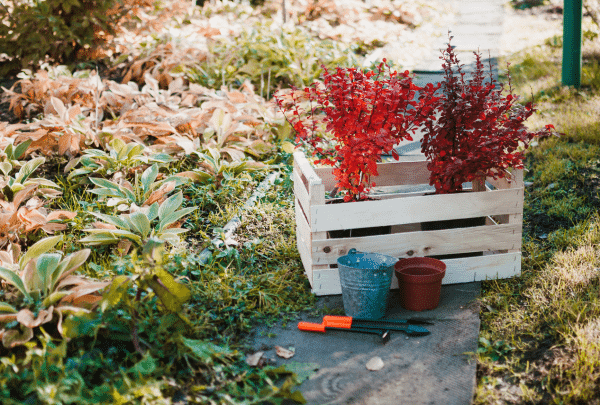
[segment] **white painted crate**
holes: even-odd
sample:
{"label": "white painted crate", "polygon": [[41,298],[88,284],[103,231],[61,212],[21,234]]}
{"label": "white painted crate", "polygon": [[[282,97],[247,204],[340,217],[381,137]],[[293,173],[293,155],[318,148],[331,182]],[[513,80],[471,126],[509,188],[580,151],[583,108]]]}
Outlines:
{"label": "white painted crate", "polygon": [[[413,185],[428,185],[429,175],[424,157],[420,156],[401,157],[401,161],[377,164],[379,175],[375,180],[380,192],[376,195],[377,200],[325,205],[326,195],[336,184],[331,167],[313,168],[302,152],[295,152],[293,174],[298,248],[305,271],[315,294],[320,295],[341,294],[338,269],[332,266],[339,256],[345,255],[351,248],[366,252],[378,252],[399,258],[477,252],[484,252],[483,256],[449,259],[444,260],[447,266],[443,284],[461,283],[519,275],[521,270],[521,254],[523,199],[523,170],[514,170],[511,183],[503,179],[487,179],[486,191],[436,195],[423,192],[395,193],[380,193],[384,190]],[[486,225],[477,227],[422,231],[420,223],[424,222],[477,217],[486,216]],[[327,231],[368,227],[392,225],[392,234],[334,239],[328,238]],[[395,276],[391,288],[398,288]]]}

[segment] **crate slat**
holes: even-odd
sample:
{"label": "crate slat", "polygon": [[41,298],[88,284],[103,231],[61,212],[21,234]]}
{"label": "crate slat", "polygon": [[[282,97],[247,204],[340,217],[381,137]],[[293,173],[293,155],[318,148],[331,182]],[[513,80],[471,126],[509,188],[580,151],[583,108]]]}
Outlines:
{"label": "crate slat", "polygon": [[301,208],[305,215],[310,216],[310,197],[307,189],[304,183],[301,178],[301,174],[294,168],[292,175],[293,177],[293,188],[297,203],[300,204]]}
{"label": "crate slat", "polygon": [[312,280],[312,271],[313,267],[311,251],[311,232],[299,202],[296,197],[295,202],[296,230],[296,238],[301,259],[309,280]]}
{"label": "crate slat", "polygon": [[373,201],[364,201],[341,204],[331,204],[319,206],[310,206],[310,222],[311,228],[314,232],[401,224],[478,217],[492,215],[513,214],[522,212],[523,196],[523,189],[508,189],[474,193],[466,193],[431,195]]}
{"label": "crate slat", "polygon": [[[515,277],[520,274],[521,266],[521,255],[518,253],[506,253],[486,256],[444,260],[447,266],[445,275],[442,284],[453,284],[480,281],[491,279]],[[315,272],[314,277],[313,292],[317,295],[326,295],[341,294],[341,286],[338,269],[328,269]],[[391,289],[398,289],[398,283],[395,274],[392,279]]]}
{"label": "crate slat", "polygon": [[[427,161],[423,158],[417,161],[381,163],[377,165],[378,175],[375,182],[377,186],[413,185],[422,184],[428,184],[430,175],[427,166]],[[337,182],[333,173],[331,167],[322,167],[313,169],[318,177],[322,179],[325,189],[331,191]]]}
{"label": "crate slat", "polygon": [[520,224],[502,224],[496,225],[429,231],[397,233],[362,237],[333,239],[313,239],[311,245],[311,251],[314,264],[335,264],[338,257],[347,254],[350,248],[354,248],[360,251],[369,252],[375,251],[395,257],[401,258],[414,256],[415,257],[486,251],[505,250],[520,250],[522,237]]}

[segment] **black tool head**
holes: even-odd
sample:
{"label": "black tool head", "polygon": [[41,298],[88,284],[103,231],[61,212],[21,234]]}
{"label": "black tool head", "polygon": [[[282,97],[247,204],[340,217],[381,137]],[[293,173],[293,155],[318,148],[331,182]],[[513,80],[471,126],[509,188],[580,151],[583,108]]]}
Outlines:
{"label": "black tool head", "polygon": [[407,323],[413,325],[431,325],[434,323],[428,318],[424,318],[414,317],[407,320]]}
{"label": "black tool head", "polygon": [[431,332],[428,330],[420,326],[414,325],[408,325],[406,329],[402,331],[405,333],[409,336],[415,337],[418,336],[425,336],[430,334]]}

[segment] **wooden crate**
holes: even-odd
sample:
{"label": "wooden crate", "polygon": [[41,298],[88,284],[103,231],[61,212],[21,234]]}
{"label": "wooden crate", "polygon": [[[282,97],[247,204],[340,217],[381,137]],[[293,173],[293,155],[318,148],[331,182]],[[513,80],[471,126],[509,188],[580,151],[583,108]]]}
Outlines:
{"label": "wooden crate", "polygon": [[[331,167],[313,168],[302,152],[295,152],[293,174],[298,248],[305,271],[316,295],[341,294],[341,289],[336,260],[353,248],[367,252],[377,252],[400,258],[478,252],[484,252],[483,256],[446,259],[447,268],[443,283],[450,284],[511,277],[521,273],[522,218],[524,189],[522,169],[513,172],[513,181],[486,179],[486,191],[439,195],[423,192],[384,193],[388,190],[419,185],[428,185],[429,175],[424,156],[401,157],[401,161],[378,164],[379,175],[375,180],[378,189],[377,200],[326,205],[326,195],[336,183]],[[421,231],[422,222],[478,217],[486,216],[486,225],[477,227]],[[330,239],[327,231],[369,227],[390,225],[393,233],[384,235]],[[395,276],[391,288],[398,288]]]}

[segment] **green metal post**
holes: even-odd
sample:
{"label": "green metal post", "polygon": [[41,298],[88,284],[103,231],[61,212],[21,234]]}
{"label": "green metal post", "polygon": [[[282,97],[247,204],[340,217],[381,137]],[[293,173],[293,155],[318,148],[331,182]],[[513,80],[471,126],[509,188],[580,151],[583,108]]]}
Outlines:
{"label": "green metal post", "polygon": [[579,87],[581,82],[581,75],[582,59],[581,55],[582,33],[582,0],[564,0],[563,23],[563,49],[562,72],[562,85],[569,86]]}

